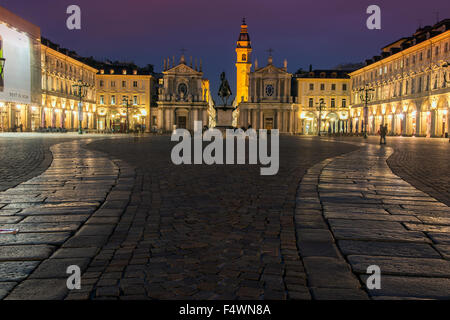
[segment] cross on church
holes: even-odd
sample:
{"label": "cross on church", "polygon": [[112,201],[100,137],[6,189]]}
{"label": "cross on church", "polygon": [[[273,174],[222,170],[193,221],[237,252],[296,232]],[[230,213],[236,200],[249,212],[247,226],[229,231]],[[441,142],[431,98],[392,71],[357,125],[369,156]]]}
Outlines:
{"label": "cross on church", "polygon": [[271,48],[267,49],[269,50],[265,50],[270,54],[268,55],[272,56],[272,53],[275,51]]}
{"label": "cross on church", "polygon": [[184,54],[187,50],[188,49],[181,48],[180,50],[182,54],[183,56]]}

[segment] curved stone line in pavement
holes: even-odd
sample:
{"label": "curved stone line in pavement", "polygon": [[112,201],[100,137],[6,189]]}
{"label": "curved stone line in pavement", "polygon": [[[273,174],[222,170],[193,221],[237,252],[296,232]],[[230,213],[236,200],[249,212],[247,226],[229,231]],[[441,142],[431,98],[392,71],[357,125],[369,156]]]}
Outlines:
{"label": "curved stone line in pavement", "polygon": [[13,299],[63,299],[68,293],[66,282],[67,277],[66,270],[69,265],[78,265],[83,271],[107,240],[114,228],[128,201],[135,171],[120,160],[111,160],[101,153],[84,149],[83,145],[91,140],[83,141],[78,140],[58,144],[51,147],[53,158],[51,165],[44,173],[0,194],[0,227],[20,229],[17,235],[0,235],[0,298]]}
{"label": "curved stone line in pavement", "polygon": [[[348,154],[325,160],[309,169],[301,181],[297,195],[297,204],[295,216],[298,249],[304,263],[310,290],[314,299],[399,299],[416,298],[449,299],[450,292],[450,208],[394,175],[385,161],[394,152],[391,147],[361,144],[362,148]],[[375,264],[381,268],[381,290],[370,290],[365,287],[367,267]]]}

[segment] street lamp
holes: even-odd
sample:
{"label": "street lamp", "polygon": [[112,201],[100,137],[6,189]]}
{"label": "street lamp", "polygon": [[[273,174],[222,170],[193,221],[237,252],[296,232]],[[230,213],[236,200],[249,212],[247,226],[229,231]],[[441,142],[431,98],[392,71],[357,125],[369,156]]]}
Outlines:
{"label": "street lamp", "polygon": [[83,133],[82,130],[83,110],[82,107],[82,100],[87,94],[87,89],[89,85],[83,82],[81,81],[83,80],[78,80],[78,83],[72,85],[75,91],[74,95],[78,97],[79,98],[78,111],[79,128],[78,133],[81,134]]}
{"label": "street lamp", "polygon": [[321,131],[320,133],[321,127],[321,120],[322,116],[321,115],[322,111],[322,107],[325,106],[325,103],[323,98],[321,98],[319,103],[315,103],[319,105],[318,108],[319,112],[318,127],[318,136],[321,136]]}
{"label": "street lamp", "polygon": [[375,90],[371,88],[369,88],[366,84],[365,87],[358,90],[360,93],[360,100],[364,102],[365,103],[364,112],[364,138],[367,139],[367,133],[368,113],[368,102],[370,102],[373,98],[373,93],[371,93]]}
{"label": "street lamp", "polygon": [[[447,79],[447,72],[444,72],[444,84],[446,85],[450,85],[450,81],[448,80]],[[448,62],[446,62],[441,66],[444,68],[449,68],[450,66],[450,62],[446,61]],[[449,141],[450,143],[450,123],[447,124],[449,128],[448,131]]]}
{"label": "street lamp", "polygon": [[130,99],[128,97],[124,96],[122,102],[125,107],[126,105],[126,133],[129,133],[129,115]]}
{"label": "street lamp", "polygon": [[[0,92],[2,92],[4,88],[4,76],[3,78],[4,72],[4,68],[6,60],[5,58],[0,58]],[[1,115],[1,124],[2,132],[4,131],[3,122],[3,112],[6,115],[6,107],[3,102],[0,104],[1,108],[2,106]]]}

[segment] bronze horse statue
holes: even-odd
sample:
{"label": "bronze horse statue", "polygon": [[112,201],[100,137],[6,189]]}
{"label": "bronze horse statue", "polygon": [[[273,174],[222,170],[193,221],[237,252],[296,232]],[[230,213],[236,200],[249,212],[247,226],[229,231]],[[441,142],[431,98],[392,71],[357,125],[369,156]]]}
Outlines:
{"label": "bronze horse statue", "polygon": [[221,99],[222,99],[223,103],[223,107],[226,107],[227,105],[228,99],[232,94],[230,86],[226,78],[225,73],[226,72],[222,72],[220,76],[221,80],[221,83],[218,94]]}

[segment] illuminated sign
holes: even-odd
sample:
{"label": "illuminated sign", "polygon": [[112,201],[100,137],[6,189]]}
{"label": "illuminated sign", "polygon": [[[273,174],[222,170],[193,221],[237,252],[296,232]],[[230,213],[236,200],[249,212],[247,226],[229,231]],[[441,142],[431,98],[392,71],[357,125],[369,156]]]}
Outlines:
{"label": "illuminated sign", "polygon": [[25,34],[8,27],[4,24],[0,23],[0,58],[5,58],[5,63],[0,82],[0,100],[10,102],[23,103],[27,104],[31,102],[31,42],[29,37]]}

